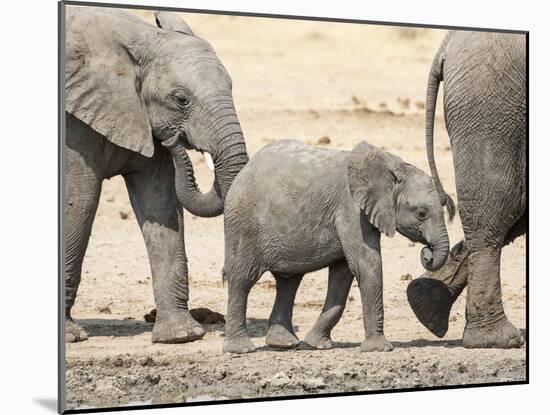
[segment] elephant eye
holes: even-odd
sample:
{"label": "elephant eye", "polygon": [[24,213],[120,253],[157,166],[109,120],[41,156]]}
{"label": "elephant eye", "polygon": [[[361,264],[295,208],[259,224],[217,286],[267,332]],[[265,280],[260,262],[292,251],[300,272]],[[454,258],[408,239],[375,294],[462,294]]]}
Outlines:
{"label": "elephant eye", "polygon": [[176,101],[178,106],[184,109],[188,107],[189,103],[189,99],[187,97],[180,95],[179,96],[175,96]]}
{"label": "elephant eye", "polygon": [[426,219],[428,211],[424,209],[418,209],[417,212],[417,217],[420,219]]}

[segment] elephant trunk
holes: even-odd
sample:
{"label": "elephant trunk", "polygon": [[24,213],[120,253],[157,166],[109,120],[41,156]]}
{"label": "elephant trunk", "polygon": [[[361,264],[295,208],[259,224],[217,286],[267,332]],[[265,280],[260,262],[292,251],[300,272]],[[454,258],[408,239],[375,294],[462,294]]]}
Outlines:
{"label": "elephant trunk", "polygon": [[183,141],[179,139],[173,139],[174,143],[166,142],[162,143],[172,152],[175,169],[175,182],[177,198],[184,208],[194,215],[202,217],[211,217],[218,216],[223,213],[225,197],[234,178],[248,161],[248,157],[241,129],[235,114],[227,117],[225,121],[217,130],[213,132],[209,142],[217,143],[212,148],[212,155],[215,167],[215,177],[212,187],[208,193],[202,193],[199,189],[195,179],[194,170]]}
{"label": "elephant trunk", "polygon": [[421,252],[421,261],[424,268],[429,271],[438,271],[445,263],[449,254],[449,241],[447,232],[444,225],[437,233],[438,237],[436,241],[428,246],[424,247]]}
{"label": "elephant trunk", "polygon": [[435,273],[427,272],[420,277],[412,280],[407,289],[407,295],[410,306],[419,321],[435,335],[441,338],[445,335],[448,329],[449,316],[452,306],[467,284],[467,261],[468,253],[464,246],[463,240],[453,247],[450,254],[449,259],[441,269]]}

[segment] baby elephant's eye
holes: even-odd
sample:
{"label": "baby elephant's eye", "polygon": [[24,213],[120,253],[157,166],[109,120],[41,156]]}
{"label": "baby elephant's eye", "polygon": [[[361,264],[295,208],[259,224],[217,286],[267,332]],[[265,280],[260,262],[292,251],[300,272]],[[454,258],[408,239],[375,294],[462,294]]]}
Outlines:
{"label": "baby elephant's eye", "polygon": [[427,217],[428,211],[425,209],[418,209],[417,212],[417,217],[420,219],[425,219]]}

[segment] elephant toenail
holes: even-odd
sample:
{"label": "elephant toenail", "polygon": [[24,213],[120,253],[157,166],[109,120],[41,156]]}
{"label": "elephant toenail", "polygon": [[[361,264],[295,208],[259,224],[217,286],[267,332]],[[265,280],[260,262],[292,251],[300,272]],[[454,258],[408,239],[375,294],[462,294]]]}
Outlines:
{"label": "elephant toenail", "polygon": [[197,328],[193,328],[195,329],[193,330],[196,335],[200,335],[204,333],[202,332],[204,332],[202,328],[196,327]]}
{"label": "elephant toenail", "polygon": [[182,338],[186,338],[188,337],[188,333],[185,331],[181,331],[178,335],[178,337]]}

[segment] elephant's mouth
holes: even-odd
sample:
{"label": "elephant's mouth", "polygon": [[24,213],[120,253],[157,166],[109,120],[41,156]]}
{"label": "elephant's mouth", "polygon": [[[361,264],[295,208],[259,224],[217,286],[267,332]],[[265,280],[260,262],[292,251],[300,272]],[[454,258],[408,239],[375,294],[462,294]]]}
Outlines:
{"label": "elephant's mouth", "polygon": [[428,245],[428,241],[426,241],[422,234],[421,230],[415,227],[402,227],[398,226],[397,231],[403,236],[404,236],[414,243],[421,243],[425,245]]}
{"label": "elephant's mouth", "polygon": [[201,151],[191,144],[185,131],[183,130],[182,129],[181,133],[177,134],[176,133],[177,141],[181,142],[185,149],[190,150],[194,150]]}
{"label": "elephant's mouth", "polygon": [[209,152],[204,149],[199,148],[191,144],[185,131],[182,131],[178,134],[174,134],[174,136],[164,141],[164,144],[168,147],[174,146],[177,143],[181,144],[186,150],[192,150],[200,152],[203,156],[205,160],[207,166],[211,171],[215,171],[215,164],[212,156]]}

